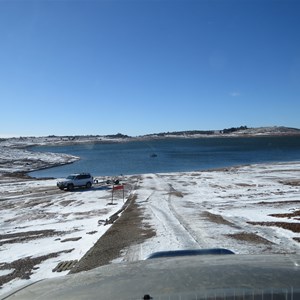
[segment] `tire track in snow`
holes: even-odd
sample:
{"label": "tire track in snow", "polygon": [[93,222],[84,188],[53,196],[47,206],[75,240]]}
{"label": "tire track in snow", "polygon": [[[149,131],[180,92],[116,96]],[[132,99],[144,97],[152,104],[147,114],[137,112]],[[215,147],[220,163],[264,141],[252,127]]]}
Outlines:
{"label": "tire track in snow", "polygon": [[169,182],[168,184],[170,189],[169,194],[169,196],[167,200],[170,211],[172,212],[177,219],[181,225],[190,235],[198,245],[199,248],[206,248],[208,247],[206,243],[205,244],[204,239],[199,237],[199,231],[198,234],[191,228],[189,224],[177,211],[172,203],[171,198],[172,200],[172,193],[177,192],[178,192]]}
{"label": "tire track in snow", "polygon": [[153,188],[156,188],[148,198],[148,206],[154,218],[156,218],[159,222],[160,228],[158,228],[159,234],[165,237],[169,242],[170,247],[175,247],[178,249],[184,249],[199,248],[199,243],[191,233],[187,225],[170,204],[170,185],[166,184],[165,180],[161,178],[161,176],[156,174],[153,180]]}

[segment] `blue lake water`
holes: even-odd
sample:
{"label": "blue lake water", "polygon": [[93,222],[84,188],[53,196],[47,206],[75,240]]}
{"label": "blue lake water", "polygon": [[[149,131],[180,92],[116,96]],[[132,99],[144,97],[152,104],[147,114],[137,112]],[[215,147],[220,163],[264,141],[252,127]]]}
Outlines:
{"label": "blue lake water", "polygon": [[[234,138],[169,138],[156,140],[121,142],[123,143],[104,143],[64,146],[41,146],[30,149],[36,151],[62,153],[70,154],[81,157],[80,160],[72,164],[62,166],[29,173],[33,177],[64,177],[70,173],[85,172],[89,172],[95,176],[102,176],[106,175],[113,176],[123,174],[159,173],[168,172],[176,172],[202,170],[225,167],[256,163],[290,161],[300,161],[300,136],[296,137],[268,137]],[[156,153],[156,157],[151,156]]]}

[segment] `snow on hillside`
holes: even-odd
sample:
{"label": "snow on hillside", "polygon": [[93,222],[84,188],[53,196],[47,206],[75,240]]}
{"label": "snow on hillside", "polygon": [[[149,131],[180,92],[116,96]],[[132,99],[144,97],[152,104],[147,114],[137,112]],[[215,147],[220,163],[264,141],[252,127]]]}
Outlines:
{"label": "snow on hillside", "polygon": [[124,139],[113,138],[97,136],[61,137],[51,136],[53,137],[29,137],[13,138],[0,140],[0,175],[6,173],[27,172],[74,162],[75,161],[81,158],[67,154],[65,154],[30,151],[29,147],[40,145],[59,145],[78,144],[102,142],[112,141],[119,142]]}

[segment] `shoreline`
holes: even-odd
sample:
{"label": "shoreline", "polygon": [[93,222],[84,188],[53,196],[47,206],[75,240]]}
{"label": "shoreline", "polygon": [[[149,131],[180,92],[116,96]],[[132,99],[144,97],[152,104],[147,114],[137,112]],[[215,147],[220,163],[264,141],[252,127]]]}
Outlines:
{"label": "shoreline", "polygon": [[[69,137],[33,137],[0,139],[0,176],[6,175],[19,177],[26,178],[26,177],[34,179],[52,178],[54,177],[34,177],[29,175],[30,172],[45,170],[74,163],[82,158],[68,154],[48,152],[39,152],[31,151],[30,148],[37,146],[64,146],[86,144],[126,143],[134,141],[180,139],[216,138],[270,138],[275,137],[282,138],[300,136],[300,134],[290,133],[282,134],[284,133],[253,134],[248,135],[237,133],[232,134],[212,135],[168,135],[162,136],[152,135],[139,137],[109,138],[104,139],[104,136],[82,136],[73,138]],[[230,168],[240,166],[238,165],[229,165],[223,168]],[[193,170],[196,171],[203,171],[201,170]]]}

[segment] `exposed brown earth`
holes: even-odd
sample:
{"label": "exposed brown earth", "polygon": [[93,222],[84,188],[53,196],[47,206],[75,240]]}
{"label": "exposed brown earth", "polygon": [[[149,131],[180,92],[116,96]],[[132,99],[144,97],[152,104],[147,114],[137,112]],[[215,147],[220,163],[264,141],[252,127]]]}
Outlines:
{"label": "exposed brown earth", "polygon": [[18,243],[30,240],[47,237],[53,236],[57,236],[61,235],[62,232],[57,231],[53,230],[41,230],[37,231],[30,231],[17,233],[11,234],[0,235],[0,246],[4,245],[5,244],[9,244]]}
{"label": "exposed brown earth", "polygon": [[235,226],[235,224],[226,220],[220,215],[214,214],[207,211],[206,211],[202,213],[202,217],[203,216],[209,220],[210,222],[214,222],[214,223],[226,225],[231,226]]}
{"label": "exposed brown earth", "polygon": [[10,263],[1,263],[0,266],[0,270],[4,270],[13,269],[12,273],[2,276],[0,276],[0,287],[4,284],[16,278],[25,279],[30,279],[30,275],[34,274],[33,273],[33,270],[37,269],[39,267],[35,267],[38,265],[42,262],[50,258],[53,258],[58,256],[62,253],[68,253],[73,251],[75,249],[69,249],[71,250],[66,250],[58,252],[51,253],[43,256],[37,257],[28,257],[17,260]]}
{"label": "exposed brown earth", "polygon": [[289,230],[293,232],[298,233],[300,232],[300,223],[296,223],[282,222],[247,222],[248,224],[255,225],[266,226],[270,226],[281,227],[281,228]]}
{"label": "exposed brown earth", "polygon": [[113,225],[95,244],[72,269],[69,273],[76,273],[82,271],[86,271],[100,266],[109,264],[111,261],[120,257],[122,251],[123,251],[130,246],[138,244],[155,235],[156,232],[143,223],[142,209],[135,203],[135,196],[128,199],[129,203],[126,209],[122,214],[121,217],[116,220]]}
{"label": "exposed brown earth", "polygon": [[270,214],[270,216],[281,218],[287,218],[289,219],[294,218],[296,220],[300,220],[300,210],[297,210],[291,213],[275,214]]}
{"label": "exposed brown earth", "polygon": [[295,186],[300,186],[300,180],[291,180],[293,181],[289,180],[291,181],[281,181],[279,182],[286,185]]}
{"label": "exposed brown earth", "polygon": [[268,240],[263,238],[253,233],[244,232],[240,232],[240,233],[231,234],[227,234],[226,236],[242,241],[244,241],[252,243],[258,243],[269,244],[273,244]]}
{"label": "exposed brown earth", "polygon": [[[297,222],[248,222],[248,223],[253,225],[270,226],[274,226],[289,230],[293,232],[298,233],[300,232],[300,224],[299,222],[295,223]],[[290,219],[292,218],[295,220],[300,220],[300,210],[294,210],[296,211],[289,213],[275,214],[271,214],[269,215],[275,217],[280,218],[286,218]],[[299,242],[300,240],[300,238],[297,237],[293,237],[294,240]]]}

